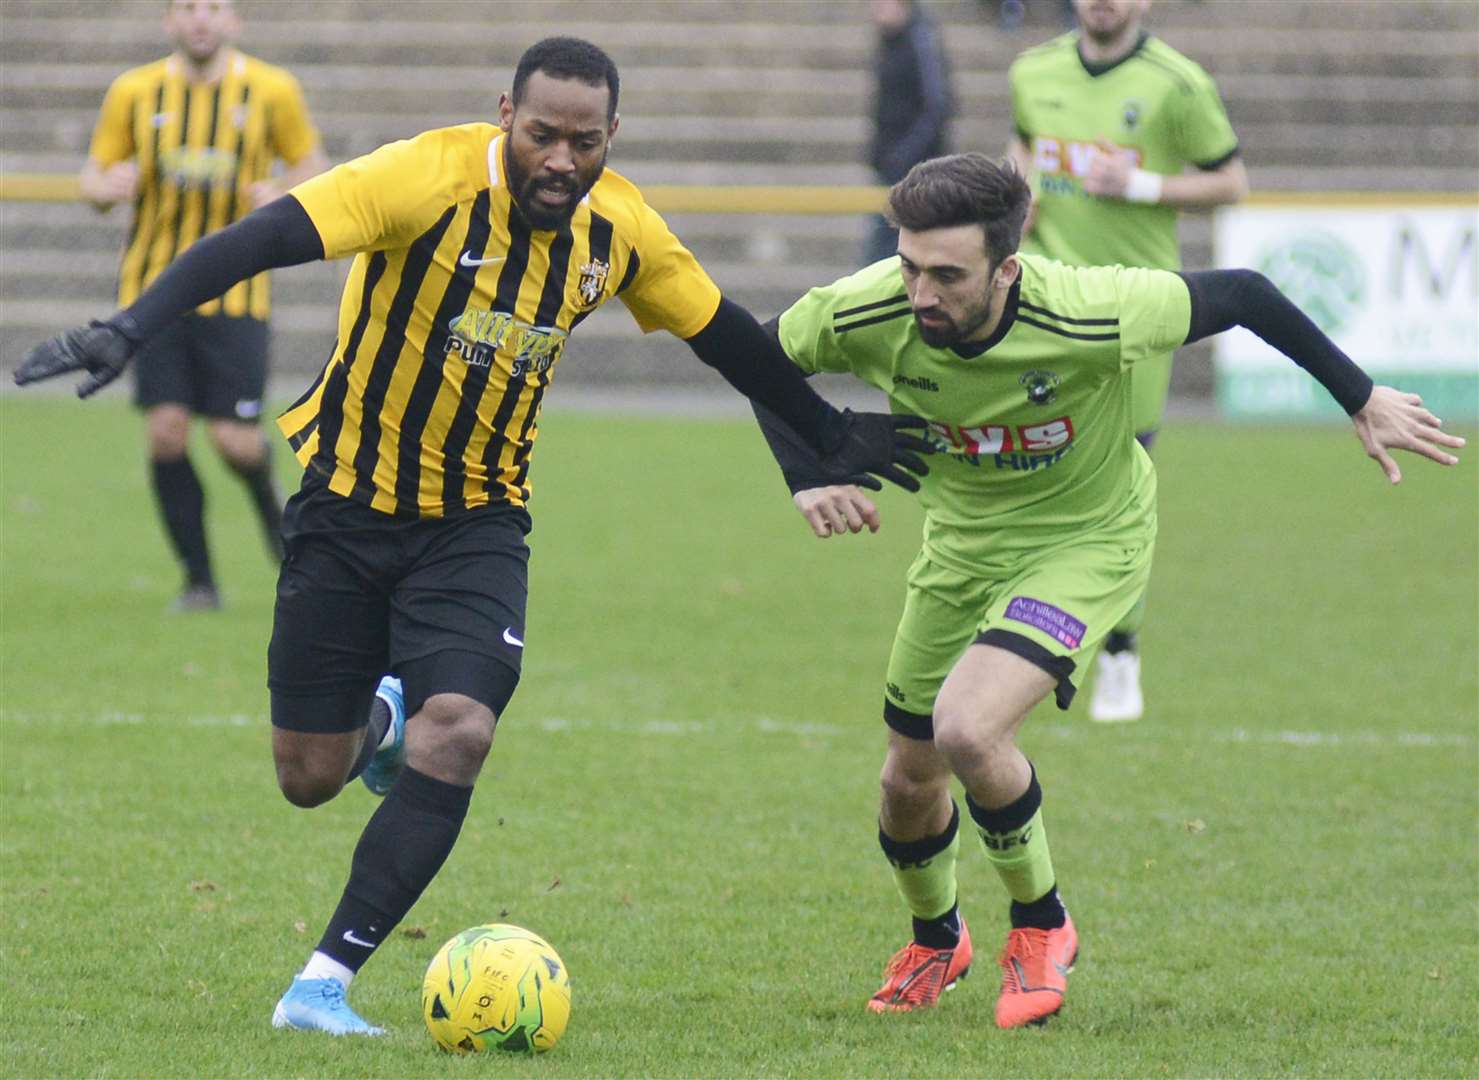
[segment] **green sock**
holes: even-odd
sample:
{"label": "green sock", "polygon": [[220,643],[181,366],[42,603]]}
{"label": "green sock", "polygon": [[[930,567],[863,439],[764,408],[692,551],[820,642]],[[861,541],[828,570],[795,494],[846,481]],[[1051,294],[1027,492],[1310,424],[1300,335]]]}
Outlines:
{"label": "green sock", "polygon": [[1041,811],[1042,794],[1034,769],[1027,791],[1018,799],[1004,807],[988,811],[978,805],[967,795],[967,804],[989,859],[1013,900],[1024,904],[1040,899],[1055,885],[1055,877]]}
{"label": "green sock", "polygon": [[956,870],[959,842],[959,808],[952,803],[952,817],[945,831],[937,836],[914,841],[901,842],[888,837],[880,827],[879,842],[892,868],[898,890],[915,918],[923,920],[933,920],[950,912],[955,906],[957,893]]}

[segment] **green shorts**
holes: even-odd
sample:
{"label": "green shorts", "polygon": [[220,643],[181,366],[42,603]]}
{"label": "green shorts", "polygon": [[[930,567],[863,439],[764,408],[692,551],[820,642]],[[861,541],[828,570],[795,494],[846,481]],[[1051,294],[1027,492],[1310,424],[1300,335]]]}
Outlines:
{"label": "green shorts", "polygon": [[1136,363],[1130,370],[1132,406],[1133,431],[1137,435],[1155,431],[1159,428],[1167,403],[1173,363],[1173,353],[1167,353],[1158,356],[1148,357]]}
{"label": "green shorts", "polygon": [[943,567],[922,550],[908,571],[906,600],[888,664],[884,717],[889,726],[907,737],[932,739],[932,712],[935,699],[948,673],[971,644],[982,643],[1004,648],[1025,658],[1057,678],[1056,701],[1061,710],[1069,708],[1084,668],[1103,640],[1134,607],[1148,585],[1154,544],[1154,529],[1124,536],[1093,534],[1042,551],[1022,560],[1008,574],[981,578]]}

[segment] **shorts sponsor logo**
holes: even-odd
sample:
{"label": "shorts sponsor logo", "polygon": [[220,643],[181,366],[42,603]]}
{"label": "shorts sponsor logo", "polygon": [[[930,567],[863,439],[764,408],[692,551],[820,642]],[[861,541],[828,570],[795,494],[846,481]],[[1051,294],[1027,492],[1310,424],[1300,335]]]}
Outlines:
{"label": "shorts sponsor logo", "polygon": [[1086,628],[1085,624],[1060,608],[1039,600],[1024,596],[1017,596],[1012,599],[1006,611],[1006,618],[1029,625],[1045,633],[1067,647],[1076,648],[1081,644]]}
{"label": "shorts sponsor logo", "polygon": [[906,702],[907,698],[906,693],[896,684],[889,682],[886,686],[886,692],[889,697],[901,703]]}
{"label": "shorts sponsor logo", "polygon": [[244,420],[257,418],[261,414],[262,404],[261,399],[240,399],[235,403],[234,410],[237,417]]}

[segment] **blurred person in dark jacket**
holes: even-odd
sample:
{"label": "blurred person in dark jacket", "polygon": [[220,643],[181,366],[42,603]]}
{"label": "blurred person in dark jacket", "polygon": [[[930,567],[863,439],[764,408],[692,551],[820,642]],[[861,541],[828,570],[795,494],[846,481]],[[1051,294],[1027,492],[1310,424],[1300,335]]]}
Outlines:
{"label": "blurred person in dark jacket", "polygon": [[[874,66],[873,132],[867,158],[880,184],[891,185],[900,181],[915,163],[949,153],[948,125],[954,106],[949,69],[939,28],[914,0],[871,0],[871,18],[879,34]],[[865,265],[896,254],[897,233],[880,215],[874,218],[864,252]]]}

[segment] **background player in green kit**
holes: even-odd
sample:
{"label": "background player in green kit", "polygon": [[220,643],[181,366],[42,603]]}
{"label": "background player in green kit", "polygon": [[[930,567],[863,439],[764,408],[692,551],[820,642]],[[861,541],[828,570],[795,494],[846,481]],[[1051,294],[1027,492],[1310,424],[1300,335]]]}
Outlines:
{"label": "background player in green kit", "polygon": [[[1012,900],[996,1023],[1007,1028],[1040,1022],[1060,1008],[1078,935],[1059,897],[1043,822],[1042,787],[1014,737],[1029,711],[1051,692],[1065,709],[1076,691],[1082,663],[1137,602],[1149,574],[1156,529],[1155,474],[1131,422],[1130,374],[1138,364],[1181,345],[1242,324],[1307,369],[1351,415],[1358,438],[1394,484],[1401,476],[1388,451],[1399,447],[1451,466],[1458,460],[1441,448],[1462,446],[1415,397],[1373,382],[1265,278],[1247,269],[1190,273],[1119,267],[1076,268],[1016,251],[1031,195],[1017,169],[970,153],[922,162],[889,192],[889,216],[900,228],[899,255],[808,293],[773,324],[783,349],[803,372],[850,372],[888,394],[893,410],[927,418],[938,450],[919,493],[926,512],[922,549],[908,572],[906,600],[888,665],[884,706],[889,742],[881,779],[880,842],[913,918],[913,940],[895,955],[868,1007],[881,1013],[931,1006],[972,964],[972,943],[957,903],[955,867],[960,813],[951,795],[952,775],[963,783],[969,815]],[[757,411],[799,509],[819,537],[879,527],[878,510],[857,485],[874,482],[829,473],[773,416]]]}
{"label": "background player in green kit", "polygon": [[[1078,266],[1121,265],[1176,270],[1181,267],[1176,214],[1183,209],[1206,210],[1240,201],[1248,194],[1247,174],[1238,155],[1238,142],[1211,77],[1197,64],[1140,28],[1150,0],[1073,0],[1080,28],[1019,55],[1010,72],[1015,132],[1008,151],[1036,188],[1022,249]],[[1138,720],[1144,710],[1135,637],[1143,620],[1143,602],[1107,637],[1095,674],[1090,717],[1102,721]],[[1132,377],[1135,435],[1149,450],[1166,405],[1173,357],[1168,351],[1136,365]]]}

